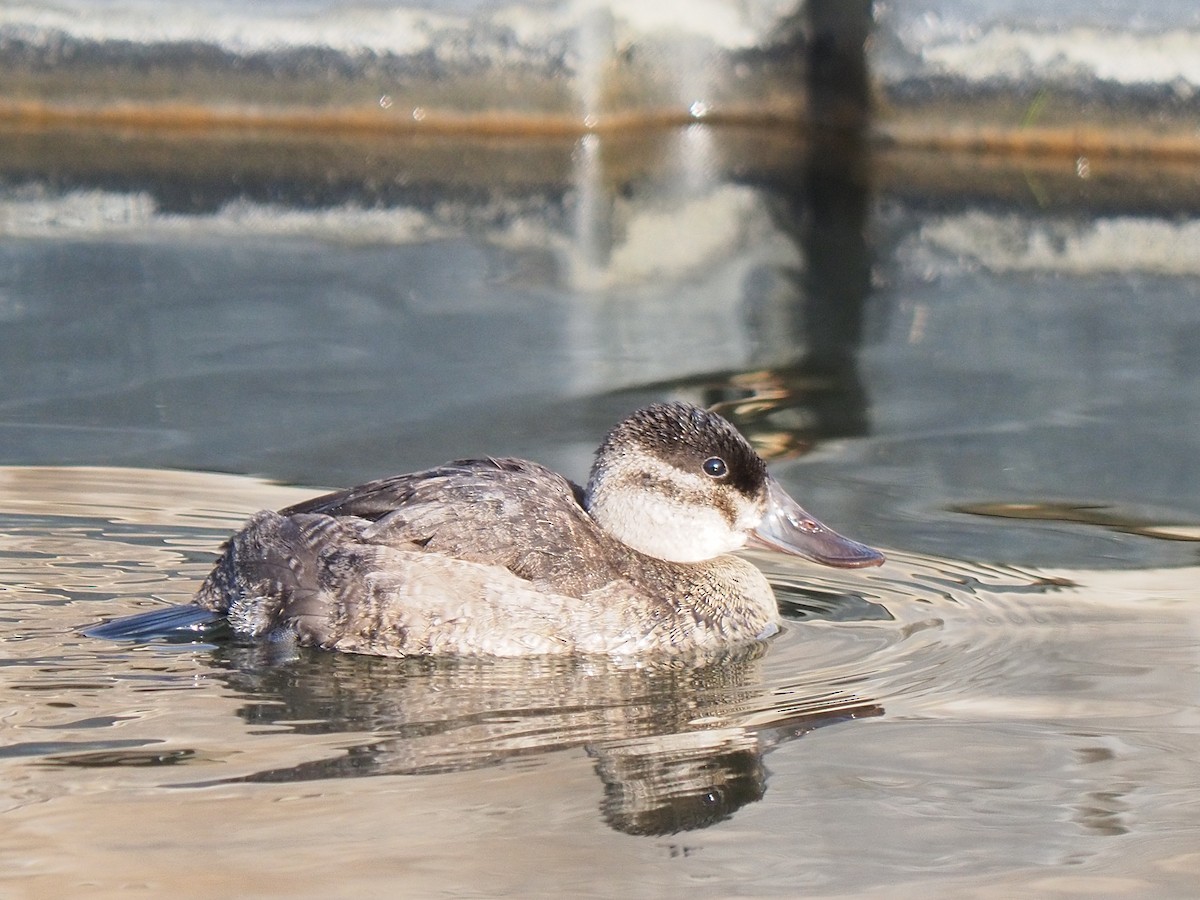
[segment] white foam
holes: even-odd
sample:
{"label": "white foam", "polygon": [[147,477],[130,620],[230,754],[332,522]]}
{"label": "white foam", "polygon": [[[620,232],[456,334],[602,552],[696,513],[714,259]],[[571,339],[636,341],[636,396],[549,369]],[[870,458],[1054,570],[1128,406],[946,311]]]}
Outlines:
{"label": "white foam", "polygon": [[1089,27],[1078,27],[1057,31],[1032,31],[1001,27],[973,34],[959,35],[948,41],[917,47],[918,54],[939,73],[957,76],[972,81],[999,78],[1012,80],[1093,79],[1124,84],[1177,84],[1200,85],[1200,31],[1176,30],[1157,33],[1103,30]]}
{"label": "white foam", "polygon": [[[364,52],[403,55],[429,50],[451,33],[480,34],[486,25],[508,30],[525,47],[542,49],[551,37],[566,35],[596,35],[595,30],[580,28],[591,16],[608,16],[626,41],[651,33],[669,37],[698,36],[726,48],[745,48],[762,41],[795,4],[782,0],[743,4],[720,0],[614,0],[605,4],[587,0],[549,4],[525,3],[477,3],[429,4],[429,8],[381,2],[335,3],[246,3],[235,0],[192,0],[173,4],[166,12],[159,0],[125,0],[104,4],[102,15],[92,0],[57,0],[53,3],[19,1],[0,4],[0,30],[24,40],[46,43],[61,33],[86,42],[128,41],[137,44],[200,42],[238,54],[276,51],[299,47],[322,47],[350,54]],[[496,52],[512,52],[512,47],[496,47]],[[599,49],[611,54],[612,46]]]}
{"label": "white foam", "polygon": [[921,228],[911,254],[915,264],[929,271],[940,268],[957,271],[972,263],[997,272],[1057,272],[1074,275],[1134,272],[1175,276],[1200,276],[1200,222],[1117,216],[1096,219],[1084,224],[974,211],[935,219]]}
{"label": "white foam", "polygon": [[264,52],[295,47],[326,47],[349,53],[364,51],[401,54],[417,52],[428,46],[432,34],[452,24],[451,18],[428,11],[399,8],[374,8],[362,5],[328,8],[312,8],[301,12],[278,5],[247,4],[217,0],[173,4],[168,14],[156,0],[126,0],[105,6],[103,15],[96,15],[96,5],[85,0],[61,0],[55,4],[27,3],[5,4],[0,10],[0,27],[28,40],[45,40],[57,32],[88,42],[127,41],[141,44],[198,42],[217,46],[234,53]]}
{"label": "white foam", "polygon": [[210,215],[187,215],[162,212],[149,194],[82,190],[47,196],[31,191],[0,199],[0,238],[73,238],[121,240],[151,240],[191,238],[224,238],[245,235],[313,238],[349,244],[386,243],[400,244],[433,239],[446,233],[446,229],[425,213],[409,209],[367,209],[350,205],[314,210],[303,210],[239,200],[231,201]]}

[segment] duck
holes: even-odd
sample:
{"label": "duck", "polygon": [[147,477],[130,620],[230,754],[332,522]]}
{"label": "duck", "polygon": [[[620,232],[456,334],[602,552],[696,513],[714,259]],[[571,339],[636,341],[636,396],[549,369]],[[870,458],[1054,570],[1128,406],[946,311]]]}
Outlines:
{"label": "duck", "polygon": [[344,652],[396,657],[458,655],[504,657],[572,653],[617,656],[716,651],[767,639],[781,629],[777,599],[762,570],[735,552],[747,548],[770,549],[828,566],[850,568],[881,565],[884,555],[825,526],[789,496],[745,438],[721,415],[686,402],[658,402],[634,411],[603,438],[584,488],[541,464],[515,458],[460,459],[419,472],[388,477],[310,499],[277,511],[259,511],[221,547],[220,556],[189,606],[192,614],[224,619],[236,636]]}

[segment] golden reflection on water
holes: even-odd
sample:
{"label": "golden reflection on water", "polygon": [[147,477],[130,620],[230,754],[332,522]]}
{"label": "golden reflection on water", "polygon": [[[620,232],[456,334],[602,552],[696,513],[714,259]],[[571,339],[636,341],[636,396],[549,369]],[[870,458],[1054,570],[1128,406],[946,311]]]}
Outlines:
{"label": "golden reflection on water", "polygon": [[123,644],[84,638],[79,628],[153,603],[186,601],[225,535],[252,510],[291,503],[310,492],[227,476],[103,469],[0,469],[0,707],[3,711],[0,893],[114,895],[139,886],[148,893],[346,896],[403,889],[416,895],[453,889],[525,896],[604,887],[724,895],[735,889],[780,893],[811,881],[815,892],[871,894],[952,874],[969,893],[1059,893],[1117,883],[1134,892],[1196,880],[1194,774],[1200,761],[1200,618],[1195,609],[1196,568],[1121,572],[1031,571],[890,553],[888,566],[871,573],[813,571],[762,556],[790,620],[780,638],[747,652],[665,665],[632,665],[603,660],[387,660],[312,652],[281,657],[269,647]]}

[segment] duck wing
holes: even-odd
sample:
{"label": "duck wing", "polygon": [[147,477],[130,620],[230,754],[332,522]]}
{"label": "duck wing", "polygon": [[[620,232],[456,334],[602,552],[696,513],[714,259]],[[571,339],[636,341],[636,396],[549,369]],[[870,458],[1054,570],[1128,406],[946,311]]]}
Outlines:
{"label": "duck wing", "polygon": [[489,457],[480,459],[460,459],[426,470],[387,477],[309,499],[280,510],[281,515],[316,513],[338,517],[349,516],[376,521],[405,507],[431,502],[449,504],[460,499],[471,499],[482,489],[502,490],[510,486],[513,490],[540,486],[547,491],[559,495],[570,494],[574,505],[582,509],[582,489],[544,466],[522,459]]}
{"label": "duck wing", "polygon": [[[300,559],[313,558],[321,548],[335,543],[384,546],[501,567],[542,589],[577,597],[608,584],[628,569],[620,544],[602,532],[582,506],[582,488],[540,464],[513,458],[457,460],[432,469],[381,479],[307,500],[281,510],[277,515],[294,522],[287,539],[279,542]],[[262,551],[254,554],[276,571],[289,562]]]}
{"label": "duck wing", "polygon": [[384,479],[308,500],[277,512],[260,512],[231,540],[195,599],[198,605],[227,614],[235,631],[258,635],[286,628],[307,644],[373,653],[429,653],[444,649],[501,653],[554,652],[570,645],[571,622],[589,606],[579,598],[623,580],[619,544],[600,530],[580,504],[580,488],[548,469],[520,459],[463,460],[423,472]]}
{"label": "duck wing", "polygon": [[621,569],[619,548],[598,527],[582,506],[582,488],[547,468],[523,459],[459,460],[422,472],[390,477],[305,501],[280,511],[284,517],[316,515],[367,520],[356,530],[358,542],[424,552],[503,568],[541,587],[578,596],[608,581]]}

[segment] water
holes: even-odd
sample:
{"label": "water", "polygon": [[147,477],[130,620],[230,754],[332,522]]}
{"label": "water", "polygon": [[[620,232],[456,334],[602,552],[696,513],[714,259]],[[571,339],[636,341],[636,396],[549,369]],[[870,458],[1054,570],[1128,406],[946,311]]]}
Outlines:
{"label": "water", "polygon": [[[873,160],[871,189],[853,163],[785,138],[692,131],[605,145],[485,145],[451,167],[445,147],[307,142],[287,150],[246,139],[191,148],[191,166],[161,169],[164,147],[132,137],[8,134],[0,145],[6,273],[0,294],[0,599],[0,895],[439,896],[961,896],[1192,895],[1200,869],[1195,773],[1200,763],[1200,615],[1197,606],[1200,279],[1186,252],[1198,204],[1187,176],[1126,197],[1113,184],[1144,183],[1094,162],[1086,184],[1073,168],[966,175],[949,187],[911,161]],[[236,644],[128,644],[84,637],[84,626],[191,595],[222,539],[256,508],[285,506],[321,488],[471,453],[522,453],[581,477],[601,432],[634,404],[664,395],[716,403],[750,433],[790,491],[830,524],[889,552],[883,569],[837,573],[757,555],[777,588],[788,625],[765,649],[671,666],[593,660],[403,661],[308,653],[293,657]]]}
{"label": "water", "polygon": [[243,511],[294,501],[298,492],[239,477],[129,470],[11,469],[4,472],[5,799],[7,889],[31,895],[141,887],[145,892],[357,895],[397,883],[415,896],[445,889],[473,893],[679,893],[835,894],[953,884],[1065,894],[1096,884],[1183,892],[1195,874],[1193,785],[1197,762],[1195,568],[1128,571],[1040,571],[933,560],[900,552],[878,572],[827,574],[781,568],[778,559],[761,558],[781,590],[789,627],[767,650],[693,665],[638,667],[597,660],[422,662],[311,653],[280,661],[261,647],[109,644],[80,637],[78,626],[158,601],[182,601],[205,571],[207,552]]}

